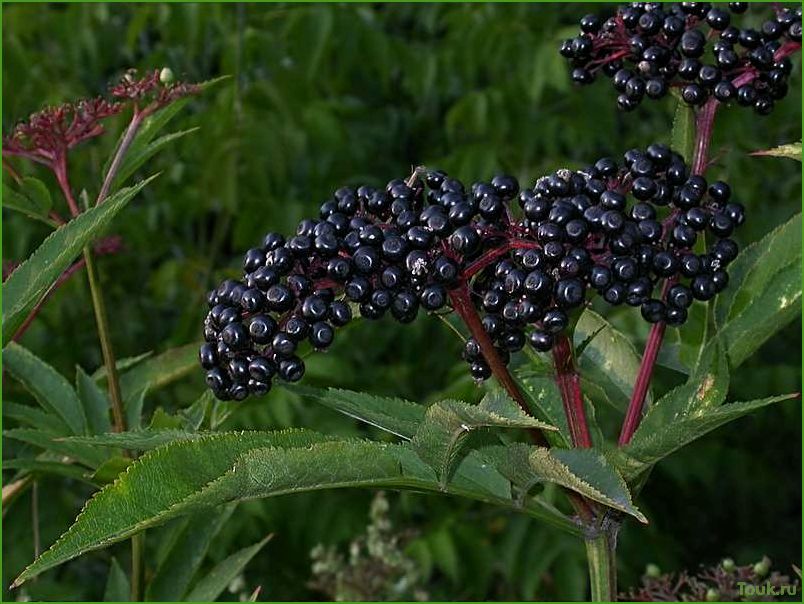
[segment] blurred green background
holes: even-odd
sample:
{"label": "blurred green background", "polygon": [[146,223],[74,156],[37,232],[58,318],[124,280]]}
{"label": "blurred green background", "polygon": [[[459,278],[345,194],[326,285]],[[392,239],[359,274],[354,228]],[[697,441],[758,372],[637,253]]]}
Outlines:
{"label": "blurred green background", "polygon": [[[575,91],[556,47],[586,12],[610,12],[613,6],[573,4],[260,4],[3,4],[3,131],[43,105],[102,92],[127,69],[170,66],[180,79],[200,81],[228,73],[233,78],[193,101],[170,129],[200,127],[147,165],[147,173],[163,173],[114,223],[125,251],[99,260],[118,357],[163,350],[199,339],[205,292],[223,277],[237,273],[242,254],[269,230],[290,231],[340,185],[364,182],[376,185],[409,174],[412,165],[438,166],[470,182],[506,170],[525,182],[562,166],[574,167],[656,141],[668,142],[675,101],[646,102],[632,115],[616,112],[614,91],[606,80]],[[668,571],[715,563],[726,554],[745,564],[767,554],[783,571],[801,563],[801,413],[798,401],[770,408],[719,431],[658,466],[638,503],[652,520],[646,529],[629,523],[621,533],[620,588],[633,586],[649,561]],[[583,545],[532,522],[471,503],[407,494],[389,494],[395,525],[416,531],[410,551],[421,567],[430,598],[451,600],[584,598],[587,587]],[[446,393],[472,400],[480,395],[459,357],[460,342],[439,320],[424,316],[405,329],[390,321],[356,324],[339,337],[330,352],[309,358],[307,381],[432,402]],[[286,600],[322,598],[310,589],[310,549],[318,543],[344,544],[365,529],[370,492],[324,492],[242,505],[214,545],[211,558],[220,559],[271,531],[277,536],[246,569],[245,585],[263,585],[262,598]],[[801,79],[794,74],[789,95],[768,118],[735,107],[719,112],[713,149],[719,160],[710,173],[729,181],[750,212],[738,239],[752,242],[797,211],[801,204],[800,164],[789,160],[746,157],[747,152],[801,139]],[[70,377],[77,363],[93,371],[101,361],[86,278],[80,274],[55,294],[21,342]],[[733,378],[730,398],[741,400],[800,389],[801,321],[767,343]],[[226,425],[232,429],[301,426],[343,434],[367,433],[349,419],[279,391],[244,404]],[[126,564],[129,547],[123,543],[51,571],[26,588],[31,599],[100,599],[112,553]],[[46,547],[70,524],[91,490],[68,480],[51,479],[39,485],[41,542]],[[10,581],[33,556],[30,494],[19,500],[3,519],[3,599]],[[109,121],[111,133],[71,155],[72,186],[97,195],[102,167],[124,122]],[[3,260],[24,259],[45,237],[47,228],[3,211]],[[173,409],[191,403],[203,389],[201,371],[147,400]],[[668,370],[657,375],[660,385],[678,379]],[[50,175],[15,161],[51,184]]]}

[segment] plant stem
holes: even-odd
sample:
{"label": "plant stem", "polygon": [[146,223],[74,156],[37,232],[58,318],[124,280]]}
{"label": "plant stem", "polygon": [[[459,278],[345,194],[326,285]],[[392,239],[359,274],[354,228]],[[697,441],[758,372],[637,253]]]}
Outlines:
{"label": "plant stem", "polygon": [[573,446],[577,447],[590,448],[592,444],[585,413],[583,396],[580,384],[580,377],[574,362],[571,342],[567,336],[562,334],[556,341],[553,347],[553,353],[555,368],[555,380],[560,392],[572,440]]}
{"label": "plant stem", "polygon": [[617,597],[616,554],[616,527],[608,530],[603,530],[596,536],[585,540],[588,567],[590,576],[591,596],[590,600],[594,602],[615,602]]}
{"label": "plant stem", "polygon": [[96,205],[100,205],[107,197],[127,151],[132,143],[146,114],[135,109],[133,116],[116,151],[97,198]]}
{"label": "plant stem", "polygon": [[131,553],[132,557],[131,568],[131,600],[135,602],[142,600],[142,591],[141,587],[142,581],[142,568],[144,557],[145,531],[131,536]]}
{"label": "plant stem", "polygon": [[[661,321],[652,325],[643,354],[631,399],[625,415],[618,442],[620,446],[627,445],[638,427],[643,415],[645,401],[656,362],[664,337],[666,326],[665,322]],[[709,151],[716,113],[719,103],[716,99],[710,98],[698,112],[695,123],[696,129],[691,171],[696,175],[702,175],[708,166]],[[661,298],[664,299],[673,281],[665,280]],[[669,228],[669,224],[665,224],[665,228]]]}
{"label": "plant stem", "polygon": [[[482,354],[492,371],[495,377],[524,412],[530,414],[529,408],[522,393],[495,348],[491,339],[485,330],[475,308],[472,304],[468,288],[465,284],[450,290],[449,295],[453,308],[467,326],[471,334],[479,344]],[[538,429],[532,429],[531,433],[536,443],[542,446],[548,445],[544,436]]]}
{"label": "plant stem", "polygon": [[71,190],[67,173],[67,166],[66,155],[62,155],[53,166],[53,170],[57,180],[57,182],[67,202],[72,216],[74,217],[79,215],[80,211]]}
{"label": "plant stem", "polygon": [[107,313],[91,249],[87,245],[83,251],[90,287],[97,327],[106,369],[109,395],[112,406],[114,432],[123,432],[126,428],[122,397],[114,352],[112,346]]}

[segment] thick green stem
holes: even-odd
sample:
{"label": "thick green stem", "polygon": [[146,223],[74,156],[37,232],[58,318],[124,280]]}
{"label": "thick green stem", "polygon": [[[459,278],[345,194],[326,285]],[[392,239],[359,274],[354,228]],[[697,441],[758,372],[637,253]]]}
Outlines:
{"label": "thick green stem", "polygon": [[616,528],[601,531],[595,538],[589,538],[585,541],[590,578],[591,594],[591,602],[613,602],[617,600],[616,559]]}
{"label": "thick green stem", "polygon": [[131,551],[132,555],[131,572],[131,600],[135,602],[142,600],[142,567],[144,556],[145,532],[141,532],[131,537]]}
{"label": "thick green stem", "polygon": [[98,333],[107,374],[108,391],[112,407],[114,429],[117,433],[125,431],[126,427],[122,396],[120,388],[115,356],[113,351],[107,314],[104,300],[91,250],[87,245],[83,251],[89,282]]}

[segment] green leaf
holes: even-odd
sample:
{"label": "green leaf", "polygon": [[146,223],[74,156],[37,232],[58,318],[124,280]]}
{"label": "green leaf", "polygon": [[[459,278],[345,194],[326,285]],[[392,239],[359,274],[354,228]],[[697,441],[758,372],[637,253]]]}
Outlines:
{"label": "green leaf", "polygon": [[112,557],[108,576],[104,594],[104,602],[122,602],[129,601],[131,594],[130,584],[127,576],[120,566],[116,558]]}
{"label": "green leaf", "polygon": [[171,349],[137,364],[122,374],[120,378],[120,384],[124,400],[128,401],[141,395],[142,390],[152,391],[181,378],[197,369],[197,359],[199,343],[191,344]]}
{"label": "green leaf", "polygon": [[550,449],[542,447],[535,447],[520,443],[497,448],[497,464],[501,472],[516,484],[522,497],[537,484],[545,482],[555,483],[583,495],[588,498],[633,516],[642,522],[648,521],[634,505],[625,482],[618,472],[607,460],[604,455],[595,449]]}
{"label": "green leaf", "polygon": [[800,314],[801,286],[801,246],[802,234],[801,215],[797,214],[784,224],[775,229],[761,240],[745,249],[729,267],[732,285],[718,297],[715,309],[715,319],[720,328],[719,334],[727,347],[730,365],[736,368],[772,336]]}
{"label": "green leaf", "polygon": [[633,479],[662,459],[718,427],[768,405],[798,397],[798,394],[790,394],[745,402],[729,403],[697,415],[681,417],[662,430],[642,433],[638,430],[630,444],[623,449],[613,453],[612,458],[629,481]]}
{"label": "green leaf", "polygon": [[327,407],[363,422],[406,439],[412,438],[418,426],[424,419],[427,407],[403,399],[377,396],[362,392],[358,392],[333,388],[321,389],[304,386],[284,386],[299,395],[310,397]]}
{"label": "green leaf", "polygon": [[182,600],[190,583],[204,559],[213,539],[231,516],[236,506],[233,504],[214,511],[189,517],[159,564],[146,590],[146,600],[151,601],[174,602]]}
{"label": "green leaf", "polygon": [[[288,431],[280,433],[224,433],[176,442],[147,453],[134,462],[114,483],[106,487],[89,500],[71,528],[16,579],[16,585],[79,555],[126,538],[142,530],[178,516],[206,511],[215,506],[230,502],[320,489],[350,487],[382,487],[442,491],[435,475],[408,446],[356,441],[336,441],[324,436],[302,431]],[[498,498],[484,491],[470,490],[468,482],[458,480],[462,475],[460,467],[447,492],[513,508],[515,503],[507,498]],[[526,512],[574,534],[579,530],[569,519],[542,502],[526,505]]]}
{"label": "green leaf", "polygon": [[148,392],[147,387],[135,391],[129,394],[124,400],[124,409],[126,420],[126,424],[129,429],[138,430],[141,428],[142,412],[145,397]]}
{"label": "green leaf", "polygon": [[143,164],[160,151],[170,144],[183,137],[198,130],[198,126],[188,129],[164,135],[153,141],[146,144],[142,141],[143,144],[133,145],[125,155],[123,162],[115,178],[113,187],[119,186],[131,177]]}
{"label": "green leaf", "polygon": [[47,569],[62,563],[85,552],[125,538],[143,529],[179,515],[182,503],[194,494],[199,493],[214,480],[229,473],[240,456],[246,451],[266,446],[305,447],[328,438],[311,432],[296,430],[268,434],[255,432],[218,434],[196,439],[179,441],[151,452],[133,462],[117,480],[94,495],[86,504],[73,525],[53,547],[43,553],[18,579],[18,584]]}
{"label": "green leaf", "polygon": [[81,402],[88,423],[89,433],[94,434],[100,434],[108,432],[112,429],[109,414],[111,404],[106,394],[101,390],[97,384],[81,367],[77,367],[76,372],[76,386],[77,394]]}
{"label": "green leaf", "polygon": [[558,427],[558,431],[545,431],[545,437],[552,446],[570,447],[571,443],[569,430],[560,394],[554,380],[538,371],[532,371],[528,369],[521,369],[515,372],[514,377],[523,393],[528,400],[532,413],[538,418],[554,426]]}
{"label": "green leaf", "polygon": [[21,192],[13,189],[7,184],[3,182],[2,191],[2,204],[4,208],[22,213],[30,218],[43,222],[54,228],[56,224],[48,215],[48,209],[38,206],[37,203]]}
{"label": "green leaf", "polygon": [[779,157],[793,159],[800,162],[802,161],[802,143],[800,140],[799,142],[782,145],[766,150],[753,152],[749,155],[756,156],[762,156]]}
{"label": "green leaf", "polygon": [[8,417],[28,426],[41,429],[51,433],[56,436],[66,436],[70,434],[70,430],[67,426],[59,417],[54,414],[48,413],[30,405],[22,405],[8,401],[4,401],[2,405],[2,412],[4,417]]}
{"label": "green leaf", "polygon": [[3,431],[3,436],[27,443],[43,449],[72,459],[89,467],[94,468],[102,464],[106,457],[102,452],[84,444],[79,443],[67,442],[43,430],[22,428]]}
{"label": "green leaf", "polygon": [[91,476],[92,481],[100,485],[104,485],[113,482],[132,462],[131,458],[115,455],[102,463]]}
{"label": "green leaf", "polygon": [[3,365],[5,370],[18,381],[33,395],[44,410],[57,416],[68,426],[72,434],[86,434],[87,425],[82,405],[74,389],[65,378],[49,365],[18,344],[12,342],[3,351]]}
{"label": "green leaf", "polygon": [[114,217],[135,195],[156,176],[152,176],[134,186],[119,191],[109,197],[102,205],[91,208],[50,234],[34,253],[14,270],[2,287],[3,301],[2,330],[4,343],[8,342],[32,309],[57,279],[71,264],[81,252],[82,248],[105,229]]}
{"label": "green leaf", "polygon": [[222,561],[197,583],[185,599],[191,602],[204,602],[215,601],[228,586],[242,571],[251,560],[265,545],[274,535],[269,535],[260,541],[233,554]]}
{"label": "green leaf", "polygon": [[163,429],[158,430],[147,428],[148,429],[135,430],[118,433],[110,433],[81,437],[69,437],[62,440],[66,442],[72,442],[80,444],[118,448],[141,451],[153,449],[177,440],[187,440],[197,438],[203,434],[187,432],[183,430]]}
{"label": "green leaf", "polygon": [[444,489],[463,455],[470,434],[482,428],[535,428],[545,430],[556,430],[553,427],[527,415],[502,390],[498,389],[486,396],[480,404],[476,406],[453,400],[441,401],[430,406],[426,413],[425,419],[419,426],[411,442],[414,449],[422,459],[435,470]]}
{"label": "green leaf", "polygon": [[634,435],[634,439],[645,437],[658,432],[665,432],[682,418],[700,416],[721,405],[725,399],[729,383],[729,374],[726,358],[716,340],[715,345],[709,346],[702,357],[700,365],[686,383],[669,391],[649,409]]}
{"label": "green leaf", "polygon": [[[640,358],[630,340],[601,316],[591,310],[585,310],[575,326],[575,342],[587,340],[591,334],[597,334],[585,347],[583,353],[578,358],[578,364],[585,381],[593,384],[602,390],[608,402],[617,409],[624,411],[627,406],[640,364]],[[650,402],[650,394],[646,399]]]}
{"label": "green leaf", "polygon": [[22,183],[22,192],[34,207],[37,212],[43,215],[47,215],[53,205],[50,192],[45,184],[39,179],[32,177],[24,177]]}
{"label": "green leaf", "polygon": [[90,484],[94,487],[98,486],[91,482],[84,467],[61,461],[54,461],[38,457],[36,458],[16,458],[2,461],[3,469],[14,470],[21,470],[28,473],[37,474],[62,476],[68,478],[78,480]]}
{"label": "green leaf", "polygon": [[679,99],[674,118],[671,139],[671,148],[682,155],[687,163],[691,162],[694,153],[695,133],[695,113],[694,108],[688,105]]}

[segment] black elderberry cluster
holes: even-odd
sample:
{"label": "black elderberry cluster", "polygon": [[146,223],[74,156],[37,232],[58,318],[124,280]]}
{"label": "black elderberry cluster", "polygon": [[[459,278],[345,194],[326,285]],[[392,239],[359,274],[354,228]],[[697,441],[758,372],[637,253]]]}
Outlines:
{"label": "black elderberry cluster", "polygon": [[[646,321],[682,325],[693,300],[709,300],[729,283],[725,268],[736,256],[739,248],[729,236],[744,220],[744,207],[730,200],[729,185],[719,181],[709,184],[700,176],[690,174],[681,156],[656,143],[645,150],[628,150],[621,164],[607,157],[580,171],[559,170],[521,191],[515,178],[503,176],[468,186],[438,170],[419,174],[407,181],[391,180],[384,189],[343,187],[321,206],[318,219],[301,221],[292,238],[269,232],[262,245],[245,253],[243,280],[227,280],[209,294],[200,361],[207,373],[207,383],[219,398],[241,400],[250,394],[266,394],[275,376],[290,382],[301,379],[305,366],[297,352],[305,340],[315,349],[325,349],[332,343],[336,328],[351,321],[354,307],[366,319],[378,319],[388,314],[403,324],[414,320],[420,308],[434,313],[467,299],[503,363],[529,342],[537,351],[548,352],[576,309],[595,291],[609,304],[639,306]],[[468,339],[463,354],[475,379],[490,377],[491,367],[476,338]],[[716,239],[703,254],[692,251],[698,241],[702,250],[706,232]],[[658,290],[660,280],[668,280],[669,288],[664,300]]]}
{"label": "black elderberry cluster", "polygon": [[614,88],[618,91],[617,104],[621,110],[634,110],[644,98],[657,99],[666,95],[671,87],[677,87],[683,100],[690,105],[701,105],[713,97],[724,104],[734,101],[740,106],[753,107],[758,114],[765,115],[772,111],[775,101],[786,97],[792,64],[786,55],[801,48],[801,8],[776,8],[775,15],[763,22],[759,30],[748,27],[741,29],[733,24],[733,15],[744,13],[748,8],[748,2],[731,2],[727,4],[702,2],[660,3],[637,2],[620,7],[615,16],[605,20],[591,13],[581,19],[579,36],[563,41],[559,52],[571,61],[573,81],[580,84],[590,84],[600,72],[611,78]]}

